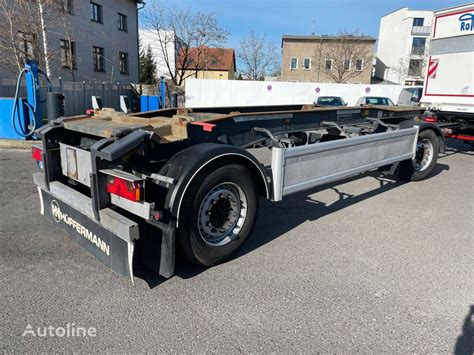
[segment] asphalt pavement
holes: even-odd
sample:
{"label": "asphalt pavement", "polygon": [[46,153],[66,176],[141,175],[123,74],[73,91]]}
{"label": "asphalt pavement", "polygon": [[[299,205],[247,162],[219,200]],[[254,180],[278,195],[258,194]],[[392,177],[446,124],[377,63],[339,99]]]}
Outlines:
{"label": "asphalt pavement", "polygon": [[[474,152],[466,145],[458,144],[441,157],[431,177],[421,182],[407,183],[370,173],[289,197],[278,203],[260,200],[260,211],[251,239],[237,258],[216,267],[205,269],[179,262],[176,276],[166,280],[143,273],[133,287],[129,279],[115,275],[39,214],[38,195],[30,177],[33,167],[29,151],[0,149],[0,351],[5,352],[193,352],[333,352],[407,353],[448,352],[469,353],[472,334],[470,327],[470,308],[474,303],[473,253],[474,219]],[[87,336],[61,336],[59,328],[96,330]],[[40,336],[46,327],[51,327],[53,335]]]}

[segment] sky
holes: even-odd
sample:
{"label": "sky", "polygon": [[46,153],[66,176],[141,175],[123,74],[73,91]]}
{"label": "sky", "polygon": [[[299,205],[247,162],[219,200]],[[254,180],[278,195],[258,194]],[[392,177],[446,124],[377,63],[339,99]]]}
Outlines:
{"label": "sky", "polygon": [[157,1],[169,5],[207,13],[213,12],[220,26],[227,30],[230,34],[226,46],[232,48],[238,48],[240,39],[245,37],[252,30],[260,34],[266,34],[273,41],[280,46],[282,34],[301,35],[310,35],[313,31],[313,21],[315,21],[315,34],[336,34],[342,30],[353,32],[357,30],[364,34],[378,38],[379,25],[381,17],[402,7],[418,10],[437,10],[462,4],[470,1],[436,0],[298,0],[167,0],[146,0],[147,5]]}

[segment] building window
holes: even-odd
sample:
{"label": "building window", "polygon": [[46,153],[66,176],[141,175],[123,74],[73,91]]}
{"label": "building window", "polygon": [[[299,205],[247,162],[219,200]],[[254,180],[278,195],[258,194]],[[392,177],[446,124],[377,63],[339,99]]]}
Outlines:
{"label": "building window", "polygon": [[119,13],[118,14],[118,28],[119,30],[127,32],[128,28],[127,23],[127,16],[123,14]]}
{"label": "building window", "polygon": [[96,3],[92,2],[90,2],[90,17],[92,21],[100,23],[103,23],[102,8],[102,6]]}
{"label": "building window", "polygon": [[408,76],[414,77],[418,77],[421,76],[422,72],[423,60],[417,59],[411,59],[409,63],[408,74]]}
{"label": "building window", "polygon": [[325,62],[325,70],[332,70],[332,59],[326,59]]}
{"label": "building window", "polygon": [[61,56],[61,63],[63,68],[76,69],[75,50],[75,42],[66,40],[60,40]]}
{"label": "building window", "polygon": [[104,48],[94,46],[93,49],[93,57],[94,71],[101,72],[105,72],[104,59]]}
{"label": "building window", "polygon": [[344,70],[346,71],[350,71],[351,69],[351,61],[349,58],[348,60],[344,60]]}
{"label": "building window", "polygon": [[120,70],[120,74],[128,74],[128,53],[122,52],[119,53]]}
{"label": "building window", "polygon": [[425,50],[426,38],[420,37],[414,37],[413,40],[412,45],[412,49],[411,54],[414,55],[423,55],[425,54]]}
{"label": "building window", "polygon": [[413,21],[413,27],[419,27],[424,26],[424,18],[414,18]]}
{"label": "building window", "polygon": [[355,64],[356,70],[357,71],[362,71],[363,69],[363,60],[361,59],[357,59],[356,62],[356,66]]}
{"label": "building window", "polygon": [[30,59],[35,59],[36,57],[36,49],[35,51],[36,45],[35,47],[36,41],[36,35],[31,33],[19,32],[18,35],[19,38],[18,43],[19,55],[22,61],[25,62]]}
{"label": "building window", "polygon": [[291,59],[290,66],[290,70],[297,70],[298,64],[298,59],[296,57],[292,57]]}
{"label": "building window", "polygon": [[311,68],[311,59],[309,58],[304,58],[303,61],[303,70],[310,70]]}
{"label": "building window", "polygon": [[74,9],[73,0],[64,0],[63,7],[65,12],[70,13],[68,14],[72,14],[74,13]]}

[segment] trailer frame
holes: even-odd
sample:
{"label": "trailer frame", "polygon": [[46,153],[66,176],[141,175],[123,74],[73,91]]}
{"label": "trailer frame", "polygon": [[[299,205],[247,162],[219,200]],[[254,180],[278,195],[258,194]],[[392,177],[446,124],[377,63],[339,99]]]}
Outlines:
{"label": "trailer frame", "polygon": [[[420,120],[423,109],[412,107],[391,107],[375,106],[324,108],[304,105],[292,106],[197,109],[170,109],[124,115],[105,110],[93,117],[83,116],[56,119],[36,132],[42,141],[42,160],[44,168],[34,173],[34,181],[38,186],[43,213],[65,230],[103,262],[121,275],[133,277],[133,258],[137,259],[135,243],[141,243],[140,258],[144,266],[168,278],[174,273],[175,252],[177,236],[189,223],[188,219],[181,219],[182,212],[189,214],[185,201],[203,178],[224,166],[241,166],[245,175],[249,173],[257,194],[273,201],[280,201],[283,196],[377,168],[393,174],[416,156],[418,134],[429,129],[439,141],[435,146],[444,149],[443,138],[438,126]],[[144,197],[142,201],[133,202],[109,193],[107,189],[107,180],[110,176],[143,183]],[[110,246],[118,238],[126,242],[115,255],[101,255],[92,241],[88,243],[84,235],[104,233],[106,229]],[[272,166],[265,166],[246,150],[251,147],[272,148]],[[55,208],[57,215],[62,208],[77,216],[71,223],[76,230],[68,231],[67,219],[55,220]],[[48,207],[43,201],[54,201],[60,207]],[[155,237],[156,230],[161,230],[161,236]],[[77,164],[76,156],[81,158],[81,165]],[[67,164],[70,158],[75,164]]]}

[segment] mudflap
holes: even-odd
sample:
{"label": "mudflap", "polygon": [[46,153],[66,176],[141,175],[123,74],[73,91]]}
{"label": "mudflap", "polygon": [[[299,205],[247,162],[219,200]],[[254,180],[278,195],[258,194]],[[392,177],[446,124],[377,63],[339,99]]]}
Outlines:
{"label": "mudflap", "polygon": [[41,204],[41,213],[46,216],[49,220],[73,239],[82,247],[115,272],[120,275],[129,277],[134,285],[133,266],[133,259],[135,243],[127,241],[112,232],[67,204],[58,199],[42,189],[38,188],[40,194]]}

